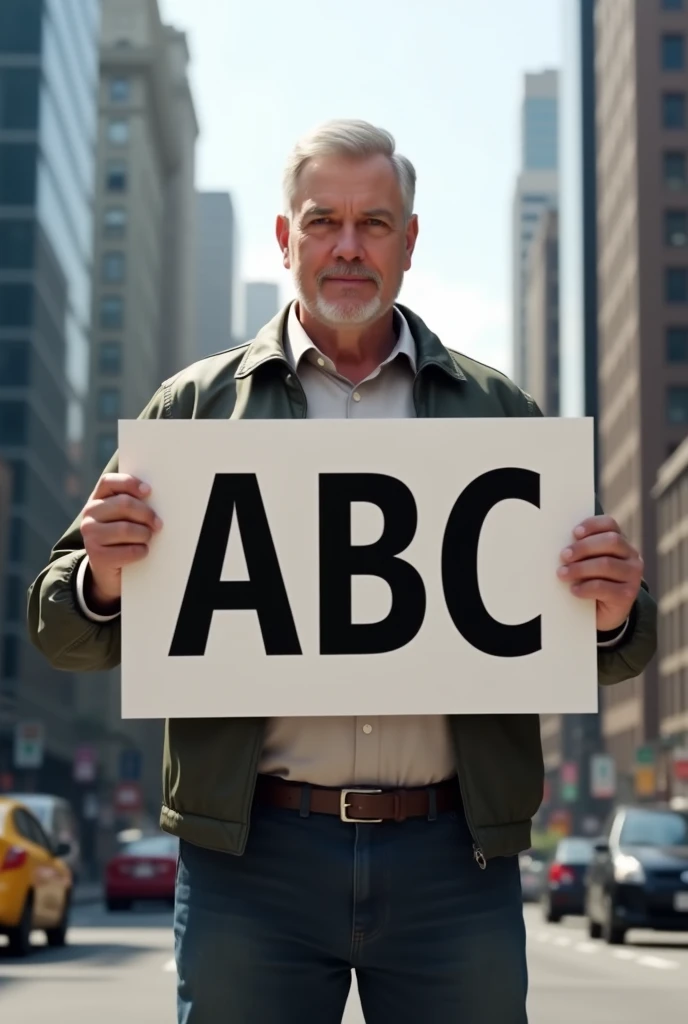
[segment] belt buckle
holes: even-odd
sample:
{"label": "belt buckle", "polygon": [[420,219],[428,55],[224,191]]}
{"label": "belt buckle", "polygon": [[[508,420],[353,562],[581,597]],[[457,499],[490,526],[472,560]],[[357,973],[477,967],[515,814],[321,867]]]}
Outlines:
{"label": "belt buckle", "polygon": [[381,793],[383,789],[365,788],[349,788],[341,791],[340,798],[340,820],[346,823],[382,823],[384,819],[355,818],[351,817],[347,814],[347,808],[351,805],[347,801],[348,797],[353,794],[374,794]]}

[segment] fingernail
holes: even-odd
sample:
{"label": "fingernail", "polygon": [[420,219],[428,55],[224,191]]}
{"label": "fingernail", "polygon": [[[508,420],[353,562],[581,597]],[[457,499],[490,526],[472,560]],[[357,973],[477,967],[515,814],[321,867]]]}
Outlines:
{"label": "fingernail", "polygon": [[561,578],[562,577],[566,576],[569,572],[568,568],[564,566],[565,567],[560,567],[558,570],[558,574]]}
{"label": "fingernail", "polygon": [[159,530],[162,527],[163,523],[160,517],[156,516],[154,520],[154,525],[155,529]]}
{"label": "fingernail", "polygon": [[581,526],[578,526],[574,531],[574,535],[579,538],[584,536],[585,532],[585,528]]}
{"label": "fingernail", "polygon": [[565,548],[562,552],[561,556],[563,560],[568,561],[573,557],[573,549],[569,548]]}
{"label": "fingernail", "polygon": [[144,495],[149,494],[151,490],[151,486],[143,481],[139,486],[139,492]]}

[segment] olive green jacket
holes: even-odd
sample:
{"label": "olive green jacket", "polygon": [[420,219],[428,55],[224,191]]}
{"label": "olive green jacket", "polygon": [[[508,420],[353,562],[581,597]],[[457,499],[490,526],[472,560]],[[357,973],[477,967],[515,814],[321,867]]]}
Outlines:
{"label": "olive green jacket", "polygon": [[[253,796],[264,732],[264,719],[176,719],[166,722],[161,822],[163,829],[198,845],[235,854],[243,853],[247,840]],[[514,854],[530,846],[531,820],[543,799],[543,764],[538,715],[488,715],[450,716],[461,793],[476,849],[488,858]],[[305,418],[307,400],[297,377],[285,358],[283,340],[288,312],[286,308],[249,344],[201,360],[163,383],[144,411],[141,418]],[[75,594],[76,570],[85,553],[78,518],[54,547],[48,564],[29,590],[28,621],[31,639],[55,668],[70,671],[109,670],[120,663],[120,620],[99,623],[89,620],[80,611]],[[413,392],[418,417],[487,417],[540,415],[535,403],[502,374],[443,346],[440,341],[412,311],[401,307],[416,341],[418,356]],[[598,649],[599,682],[606,686],[641,674],[656,648],[656,605],[644,588],[637,599],[630,627],[618,647]],[[115,455],[105,471],[118,469]]]}

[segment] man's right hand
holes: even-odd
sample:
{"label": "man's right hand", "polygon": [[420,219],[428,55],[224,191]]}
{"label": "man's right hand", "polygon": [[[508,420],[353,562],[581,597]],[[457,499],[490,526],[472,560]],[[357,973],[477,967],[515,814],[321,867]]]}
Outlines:
{"label": "man's right hand", "polygon": [[162,522],[145,500],[150,493],[150,486],[129,474],[109,473],[101,477],[83,510],[81,531],[89,561],[89,569],[86,573],[84,597],[88,606],[95,612],[105,614],[117,610],[121,596],[121,572],[123,567],[143,559],[147,555],[152,535],[160,529]]}

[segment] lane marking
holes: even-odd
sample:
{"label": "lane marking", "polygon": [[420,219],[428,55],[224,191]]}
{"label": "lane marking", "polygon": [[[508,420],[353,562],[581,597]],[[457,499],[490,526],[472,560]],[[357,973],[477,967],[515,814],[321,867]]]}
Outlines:
{"label": "lane marking", "polygon": [[168,973],[172,973],[176,972],[176,961],[173,957],[163,965],[163,971]]}
{"label": "lane marking", "polygon": [[660,957],[649,955],[638,957],[638,963],[648,967],[663,970],[667,970],[676,969],[680,966],[678,962],[672,961]]}
{"label": "lane marking", "polygon": [[571,945],[571,939],[567,937],[558,937],[554,939],[554,944],[559,947],[567,947]]}
{"label": "lane marking", "polygon": [[620,949],[622,950],[615,950],[613,955],[616,959],[628,961],[635,960],[637,959],[637,954],[630,950]]}
{"label": "lane marking", "polygon": [[601,948],[600,945],[593,942],[580,942],[576,944],[575,949],[579,952],[586,954],[593,954],[599,952]]}

